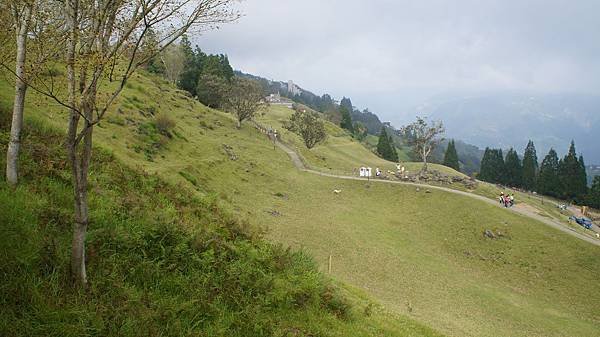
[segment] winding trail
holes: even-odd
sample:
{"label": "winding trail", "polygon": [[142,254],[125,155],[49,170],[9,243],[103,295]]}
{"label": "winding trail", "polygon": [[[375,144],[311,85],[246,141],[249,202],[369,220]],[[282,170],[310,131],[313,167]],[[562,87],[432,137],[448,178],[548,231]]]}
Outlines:
{"label": "winding trail", "polygon": [[[597,246],[600,246],[600,240],[584,235],[570,228],[565,226],[559,222],[542,216],[526,208],[512,207],[507,210],[530,218],[543,223],[558,230]],[[288,154],[293,164],[298,170],[309,173],[322,176],[340,179],[364,181],[366,179],[358,177],[325,173],[307,168],[296,151],[282,142],[278,141],[276,143],[279,148]],[[369,180],[375,183],[387,183],[405,185],[438,190],[469,197],[475,199],[500,207],[497,200],[474,194],[449,188],[431,185],[408,182],[376,179]]]}

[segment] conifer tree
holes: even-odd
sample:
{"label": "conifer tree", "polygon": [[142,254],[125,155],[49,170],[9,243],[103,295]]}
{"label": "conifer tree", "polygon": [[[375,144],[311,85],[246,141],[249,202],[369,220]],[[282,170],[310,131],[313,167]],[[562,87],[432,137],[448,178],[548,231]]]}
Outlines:
{"label": "conifer tree", "polygon": [[502,149],[498,149],[494,150],[494,155],[495,171],[496,183],[505,184],[507,183],[506,174],[506,168]]}
{"label": "conifer tree", "polygon": [[341,119],[340,125],[342,128],[347,130],[351,133],[353,133],[354,132],[353,127],[351,115],[351,111],[344,105],[340,105],[340,112],[342,120]]}
{"label": "conifer tree", "polygon": [[494,149],[486,148],[484,154],[481,164],[479,179],[485,181],[492,183],[498,183],[502,184],[505,183],[505,165],[504,160],[501,149]]}
{"label": "conifer tree", "polygon": [[481,161],[479,175],[478,173],[478,178],[483,181],[489,181],[490,173],[490,161],[491,155],[489,147],[486,147]]}
{"label": "conifer tree", "polygon": [[521,187],[522,183],[522,165],[517,153],[512,147],[508,152],[506,156],[505,163],[505,169],[503,173],[505,180],[505,184],[512,187]]}
{"label": "conifer tree", "polygon": [[389,137],[388,138],[389,154],[388,159],[389,161],[398,162],[399,157],[398,156],[394,141],[391,134],[387,136]]}
{"label": "conifer tree", "polygon": [[580,154],[579,161],[580,167],[577,184],[580,189],[579,191],[578,200],[580,201],[584,200],[589,190],[588,188],[587,181],[587,175],[586,168],[583,156],[581,155]]}
{"label": "conifer tree", "polygon": [[377,147],[377,153],[383,158],[387,160],[396,162],[398,161],[398,157],[392,138],[387,134],[385,126],[381,130]]}
{"label": "conifer tree", "polygon": [[549,153],[545,157],[541,164],[537,182],[537,189],[539,193],[547,195],[556,197],[560,196],[561,192],[561,184],[559,180],[559,160],[556,152],[554,149],[550,149]]}
{"label": "conifer tree", "polygon": [[568,153],[559,163],[560,191],[560,197],[567,199],[577,200],[585,194],[587,189],[587,182],[582,181],[582,177],[585,177],[585,168],[582,169],[581,164],[577,157],[575,146],[574,142],[572,140]]}
{"label": "conifer tree", "polygon": [[591,207],[598,209],[600,209],[600,176],[595,176],[597,177],[594,177],[593,183],[587,198],[587,204]]}
{"label": "conifer tree", "polygon": [[448,167],[452,168],[458,171],[460,170],[460,168],[458,156],[455,145],[455,141],[451,140],[448,144],[445,154],[443,164],[444,165]]}
{"label": "conifer tree", "polygon": [[522,187],[530,191],[535,189],[536,179],[537,181],[538,167],[539,167],[537,155],[534,143],[530,140],[528,143],[524,153],[523,164]]}
{"label": "conifer tree", "polygon": [[353,110],[353,105],[350,98],[344,97],[343,97],[340,102],[340,107],[344,107],[345,108],[351,113]]}
{"label": "conifer tree", "polygon": [[197,85],[200,73],[200,68],[198,64],[196,56],[187,35],[183,35],[180,45],[181,46],[184,58],[184,71],[181,73],[180,78],[178,83],[180,88],[189,92],[193,96],[197,95],[196,94]]}

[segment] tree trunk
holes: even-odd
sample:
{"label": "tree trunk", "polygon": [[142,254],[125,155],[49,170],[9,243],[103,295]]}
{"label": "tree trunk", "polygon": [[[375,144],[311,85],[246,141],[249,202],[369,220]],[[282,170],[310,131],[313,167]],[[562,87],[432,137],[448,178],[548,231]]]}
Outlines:
{"label": "tree trunk", "polygon": [[[66,7],[67,11],[66,16],[69,33],[66,56],[67,78],[70,110],[70,114],[66,144],[72,175],[74,198],[75,219],[73,227],[73,233],[71,255],[71,276],[76,286],[83,287],[87,284],[87,278],[85,260],[85,238],[89,221],[87,197],[87,176],[89,157],[91,153],[91,125],[86,122],[82,131],[84,135],[82,139],[78,140],[78,128],[82,113],[86,117],[92,114],[87,94],[79,100],[77,92],[78,85],[75,68],[75,54],[78,38],[78,1],[67,1]],[[80,154],[77,146],[83,141]],[[85,81],[85,76],[81,75],[80,81]],[[80,87],[84,88],[81,82]]]}
{"label": "tree trunk", "polygon": [[427,155],[425,150],[424,149],[422,153],[423,163],[422,172],[427,172],[428,167],[427,166]]}
{"label": "tree trunk", "polygon": [[87,182],[88,168],[88,159],[91,154],[91,142],[92,128],[90,127],[86,133],[82,147],[81,152],[78,157],[76,146],[69,149],[71,160],[72,171],[74,178],[73,180],[74,184],[73,188],[75,200],[75,222],[73,228],[73,234],[71,256],[71,271],[74,282],[79,286],[86,286],[87,280],[85,254],[85,239],[89,222]]}
{"label": "tree trunk", "polygon": [[239,119],[237,121],[237,127],[236,125],[237,129],[241,129],[241,125],[242,121],[243,120]]}
{"label": "tree trunk", "polygon": [[16,186],[18,182],[18,160],[20,148],[22,125],[23,127],[23,117],[24,107],[27,85],[25,82],[25,69],[26,55],[27,35],[30,19],[31,21],[31,8],[25,5],[23,11],[18,23],[16,35],[16,43],[17,49],[15,73],[16,74],[15,89],[15,95],[12,118],[10,139],[7,152],[6,175],[7,183],[11,186]]}
{"label": "tree trunk", "polygon": [[81,145],[78,150],[77,135],[77,128],[80,118],[79,113],[72,111],[69,127],[68,142],[68,150],[73,178],[73,184],[75,215],[75,221],[73,229],[73,234],[71,256],[71,270],[74,283],[80,286],[85,286],[87,282],[85,254],[85,238],[89,223],[88,200],[88,174],[92,151],[92,142],[93,126],[89,122],[93,117],[93,102],[95,102],[95,90],[93,89],[87,94],[82,103],[82,111],[85,118],[82,132],[83,136]]}

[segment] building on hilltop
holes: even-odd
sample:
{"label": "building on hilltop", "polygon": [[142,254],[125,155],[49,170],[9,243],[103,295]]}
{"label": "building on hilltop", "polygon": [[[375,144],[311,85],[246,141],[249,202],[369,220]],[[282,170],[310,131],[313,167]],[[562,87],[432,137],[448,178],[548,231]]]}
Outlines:
{"label": "building on hilltop", "polygon": [[276,94],[270,94],[270,95],[266,97],[267,102],[272,104],[275,103],[280,103],[281,101],[281,96],[279,92]]}
{"label": "building on hilltop", "polygon": [[270,95],[266,97],[266,101],[270,104],[273,105],[277,105],[284,106],[291,109],[293,106],[293,101],[290,100],[286,98],[281,97],[280,93],[275,94],[270,94]]}

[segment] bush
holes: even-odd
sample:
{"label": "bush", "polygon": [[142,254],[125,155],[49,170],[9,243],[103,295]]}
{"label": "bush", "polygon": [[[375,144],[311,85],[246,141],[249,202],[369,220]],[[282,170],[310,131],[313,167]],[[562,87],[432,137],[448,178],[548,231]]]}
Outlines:
{"label": "bush", "polygon": [[171,132],[175,127],[176,123],[172,118],[165,114],[161,114],[155,117],[155,124],[158,131],[162,134],[170,138],[172,137]]}

